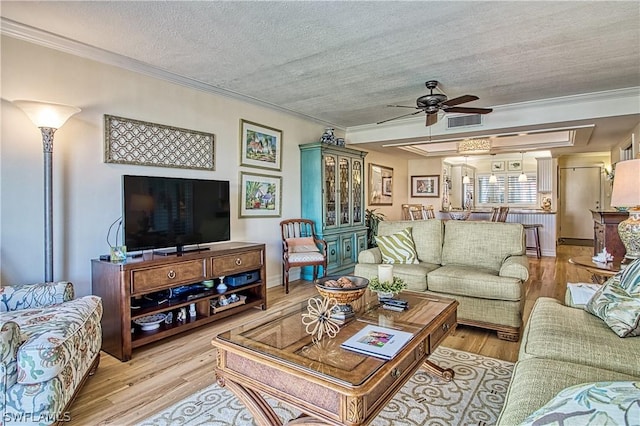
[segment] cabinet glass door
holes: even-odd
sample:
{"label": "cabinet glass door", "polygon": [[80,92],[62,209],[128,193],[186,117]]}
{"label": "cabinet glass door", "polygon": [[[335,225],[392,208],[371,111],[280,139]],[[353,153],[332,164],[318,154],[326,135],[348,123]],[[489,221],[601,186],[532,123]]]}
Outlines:
{"label": "cabinet glass door", "polygon": [[364,219],[363,214],[363,206],[364,204],[362,187],[363,183],[363,161],[356,159],[352,159],[352,206],[353,224],[356,225],[363,224]]}
{"label": "cabinet glass door", "polygon": [[338,193],[339,197],[340,220],[339,225],[351,225],[351,211],[350,207],[351,185],[350,160],[344,157],[339,157],[339,184],[340,188]]}
{"label": "cabinet glass door", "polygon": [[325,226],[328,227],[336,227],[337,205],[337,187],[336,183],[337,167],[337,160],[336,156],[328,155],[324,155],[324,188]]}

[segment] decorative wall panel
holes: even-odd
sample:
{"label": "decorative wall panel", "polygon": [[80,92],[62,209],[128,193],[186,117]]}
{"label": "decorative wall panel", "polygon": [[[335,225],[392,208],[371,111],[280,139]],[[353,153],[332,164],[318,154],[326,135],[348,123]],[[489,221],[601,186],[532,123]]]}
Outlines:
{"label": "decorative wall panel", "polygon": [[215,170],[215,139],[213,134],[168,126],[109,115],[105,115],[105,162],[163,167]]}

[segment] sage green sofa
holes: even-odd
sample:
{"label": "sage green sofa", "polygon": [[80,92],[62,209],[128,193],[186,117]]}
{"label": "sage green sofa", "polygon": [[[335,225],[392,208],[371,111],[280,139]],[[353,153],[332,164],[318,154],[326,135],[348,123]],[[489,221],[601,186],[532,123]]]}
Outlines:
{"label": "sage green sofa", "polygon": [[[378,227],[378,236],[387,236],[410,227],[419,263],[415,264],[394,264],[394,275],[404,280],[408,290],[431,293],[458,300],[458,323],[496,330],[500,339],[515,341],[519,340],[522,323],[522,314],[525,295],[524,284],[529,275],[524,230],[522,224],[512,223],[429,219],[418,221],[381,221]],[[370,278],[378,275],[378,265],[382,263],[382,255],[378,247],[360,252],[354,275]]]}
{"label": "sage green sofa", "polygon": [[[503,408],[498,420],[497,425],[511,426],[522,424],[526,418],[549,402],[561,391],[571,386],[595,382],[622,381],[640,381],[640,337],[632,337],[620,338],[600,319],[582,309],[566,306],[554,298],[541,297],[537,299],[523,333],[518,360],[515,366]],[[638,418],[632,424],[640,424],[640,416]],[[557,413],[558,419],[563,414]]]}

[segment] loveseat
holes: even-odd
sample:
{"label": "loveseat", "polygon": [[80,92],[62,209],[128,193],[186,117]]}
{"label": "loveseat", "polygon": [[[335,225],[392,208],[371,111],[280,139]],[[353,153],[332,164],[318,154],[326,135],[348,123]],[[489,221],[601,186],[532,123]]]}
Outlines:
{"label": "loveseat", "polygon": [[86,379],[97,368],[102,340],[101,320],[103,312],[101,298],[94,296],[85,296],[74,300],[74,286],[69,282],[35,284],[0,287],[0,403],[4,424],[38,424],[45,425],[71,420],[67,410],[74,396]]}
{"label": "loveseat", "polygon": [[[458,323],[496,330],[500,339],[519,341],[525,295],[524,283],[528,278],[528,260],[525,253],[526,247],[523,225],[515,223],[508,223],[430,219],[417,221],[381,221],[378,227],[378,239],[400,235],[409,228],[411,243],[415,247],[416,263],[396,263],[385,254],[385,263],[393,263],[393,275],[403,279],[407,285],[407,289],[454,298],[459,301],[458,314]],[[360,252],[353,274],[367,278],[375,277],[378,273],[378,265],[383,263],[383,255],[387,249],[381,251],[380,246]]]}
{"label": "loveseat", "polygon": [[533,308],[524,332],[519,354],[502,411],[498,420],[498,425],[535,424],[640,424],[640,260],[636,260],[601,286],[583,307],[574,304],[569,291],[564,304],[553,298],[539,298]]}

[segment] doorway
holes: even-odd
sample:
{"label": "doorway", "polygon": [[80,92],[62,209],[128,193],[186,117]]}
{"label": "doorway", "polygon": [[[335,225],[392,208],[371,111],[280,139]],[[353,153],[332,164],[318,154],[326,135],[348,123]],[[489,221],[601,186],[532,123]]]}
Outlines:
{"label": "doorway", "polygon": [[592,245],[594,237],[594,224],[591,210],[600,210],[602,203],[601,181],[602,171],[601,167],[590,166],[592,167],[576,167],[560,168],[559,185],[560,228],[559,233],[559,242],[583,245]]}

